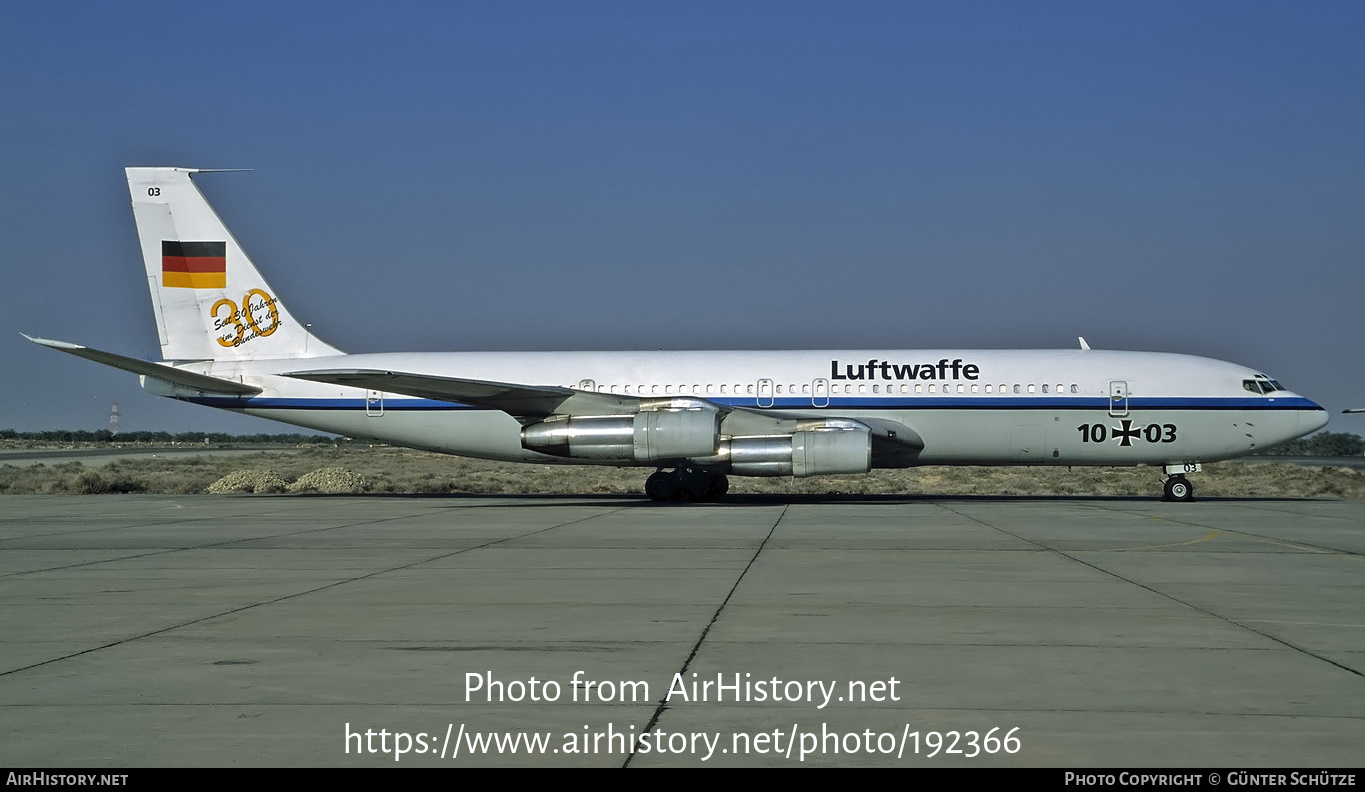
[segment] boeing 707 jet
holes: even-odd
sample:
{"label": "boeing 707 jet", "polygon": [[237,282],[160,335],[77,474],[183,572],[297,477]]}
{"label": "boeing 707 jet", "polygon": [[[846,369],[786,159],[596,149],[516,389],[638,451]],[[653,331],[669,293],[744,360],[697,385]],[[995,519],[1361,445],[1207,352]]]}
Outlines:
{"label": "boeing 707 jet", "polygon": [[1253,368],[1189,355],[1088,349],[1060,350],[889,350],[581,352],[345,353],[318,338],[291,314],[192,181],[197,169],[137,166],[126,171],[163,361],[151,362],[60,341],[32,338],[33,342],[138,374],[144,388],[157,395],[329,432],[455,455],[516,462],[613,465],[655,468],[644,489],[653,500],[721,498],[731,476],[802,477],[928,465],[1156,466],[1165,471],[1164,498],[1190,501],[1194,492],[1186,476],[1206,462],[1237,457],[1316,431],[1329,421],[1324,409]]}

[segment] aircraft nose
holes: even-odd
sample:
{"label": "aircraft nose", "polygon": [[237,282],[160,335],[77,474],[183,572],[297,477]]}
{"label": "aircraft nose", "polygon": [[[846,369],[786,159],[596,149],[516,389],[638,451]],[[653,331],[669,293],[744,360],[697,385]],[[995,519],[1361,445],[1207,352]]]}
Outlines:
{"label": "aircraft nose", "polygon": [[1321,407],[1314,404],[1315,409],[1299,411],[1299,427],[1300,435],[1306,435],[1318,431],[1328,424],[1331,416]]}

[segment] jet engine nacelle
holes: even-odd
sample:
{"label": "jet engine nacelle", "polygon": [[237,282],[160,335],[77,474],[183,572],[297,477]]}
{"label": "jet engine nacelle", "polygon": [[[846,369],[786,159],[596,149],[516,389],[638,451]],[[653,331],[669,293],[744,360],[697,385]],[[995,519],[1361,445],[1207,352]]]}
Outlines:
{"label": "jet engine nacelle", "polygon": [[523,448],[563,457],[599,460],[650,462],[714,456],[720,445],[720,414],[714,410],[686,409],[682,410],[648,410],[629,415],[599,416],[553,416],[524,428],[521,433]]}
{"label": "jet engine nacelle", "polygon": [[806,477],[818,475],[867,473],[871,468],[871,433],[865,428],[809,431],[798,431],[788,435],[731,437],[723,446],[727,445],[730,471],[736,475],[773,477],[780,476]]}

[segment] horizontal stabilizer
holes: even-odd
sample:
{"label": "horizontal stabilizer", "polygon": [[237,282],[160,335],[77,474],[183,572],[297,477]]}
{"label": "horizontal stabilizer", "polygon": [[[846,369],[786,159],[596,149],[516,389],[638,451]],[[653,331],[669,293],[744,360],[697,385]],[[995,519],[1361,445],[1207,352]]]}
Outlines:
{"label": "horizontal stabilizer", "polygon": [[218,378],[186,371],[161,364],[141,360],[90,348],[67,342],[32,337],[20,334],[34,343],[123,370],[161,380],[175,385],[210,394],[228,394],[236,396],[249,396],[261,393],[261,388]]}
{"label": "horizontal stabilizer", "polygon": [[337,385],[375,390],[499,410],[515,416],[546,416],[557,413],[572,414],[614,414],[634,412],[640,408],[641,400],[630,396],[594,393],[557,386],[534,386],[376,370],[352,369],[336,369],[292,372],[284,375],[292,378]]}

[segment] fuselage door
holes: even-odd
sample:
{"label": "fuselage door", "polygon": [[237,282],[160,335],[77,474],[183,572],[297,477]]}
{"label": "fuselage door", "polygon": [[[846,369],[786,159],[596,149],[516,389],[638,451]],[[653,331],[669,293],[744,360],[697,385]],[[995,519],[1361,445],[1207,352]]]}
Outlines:
{"label": "fuselage door", "polygon": [[757,383],[756,402],[758,407],[772,407],[774,403],[774,383],[772,379],[759,379]]}
{"label": "fuselage door", "polygon": [[367,417],[381,417],[384,413],[384,395],[382,391],[374,390],[366,390],[365,409]]}
{"label": "fuselage door", "polygon": [[829,403],[830,384],[828,379],[821,378],[814,380],[812,386],[812,405],[815,407],[827,407]]}
{"label": "fuselage door", "polygon": [[1126,417],[1129,412],[1129,393],[1126,381],[1111,381],[1109,385],[1109,417]]}

